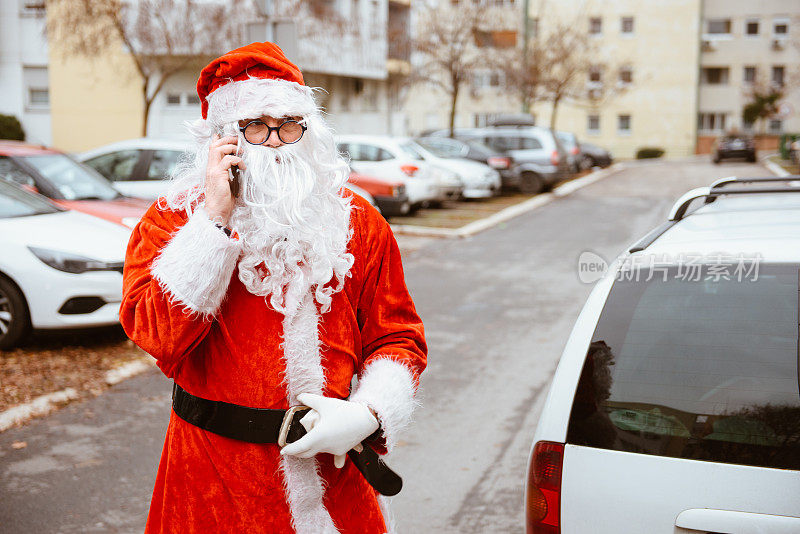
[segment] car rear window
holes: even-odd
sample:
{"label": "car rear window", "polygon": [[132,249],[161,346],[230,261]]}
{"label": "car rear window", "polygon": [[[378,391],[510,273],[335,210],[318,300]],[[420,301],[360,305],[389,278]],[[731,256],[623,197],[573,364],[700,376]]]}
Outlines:
{"label": "car rear window", "polygon": [[680,267],[671,267],[649,280],[617,277],[592,337],[572,407],[567,438],[568,443],[614,450],[690,459],[800,470],[800,392],[798,381],[798,264],[759,264],[746,277],[721,274],[720,266],[702,265],[689,280],[680,276]]}

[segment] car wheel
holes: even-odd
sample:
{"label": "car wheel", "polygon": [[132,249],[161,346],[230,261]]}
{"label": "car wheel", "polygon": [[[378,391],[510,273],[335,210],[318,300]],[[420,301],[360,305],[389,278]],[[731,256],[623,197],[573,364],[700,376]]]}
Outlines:
{"label": "car wheel", "polygon": [[6,279],[0,277],[0,349],[8,349],[12,347],[27,334],[30,326],[29,314],[24,297],[18,288],[12,283]]}
{"label": "car wheel", "polygon": [[717,155],[712,158],[712,162],[715,164],[719,164],[721,160],[719,156]]}
{"label": "car wheel", "polygon": [[536,194],[540,192],[544,189],[544,182],[538,174],[530,172],[526,172],[521,175],[520,180],[519,188],[521,192],[531,194]]}
{"label": "car wheel", "polygon": [[597,164],[592,156],[586,155],[581,159],[580,168],[583,170],[589,170],[596,166]]}
{"label": "car wheel", "polygon": [[755,153],[752,153],[748,155],[746,161],[751,163],[755,163],[757,160]]}

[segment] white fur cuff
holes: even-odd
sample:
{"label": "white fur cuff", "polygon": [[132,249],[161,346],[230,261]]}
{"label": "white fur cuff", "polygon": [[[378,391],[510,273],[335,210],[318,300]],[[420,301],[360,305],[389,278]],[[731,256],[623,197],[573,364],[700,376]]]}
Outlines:
{"label": "white fur cuff", "polygon": [[269,79],[251,78],[246,80],[227,83],[214,91],[206,98],[209,104],[207,116],[208,121],[215,126],[244,119],[258,118],[265,114],[276,118],[287,116],[307,116],[316,112],[317,108],[310,88],[301,84],[279,79]]}
{"label": "white fur cuff", "polygon": [[192,312],[206,316],[214,314],[223,300],[239,255],[240,242],[229,237],[209,219],[204,209],[197,208],[184,226],[179,229],[153,262],[151,270],[153,276],[173,300],[177,301]]}
{"label": "white fur cuff", "polygon": [[412,413],[416,405],[414,380],[411,370],[401,362],[388,358],[380,358],[369,363],[362,374],[356,389],[348,400],[363,404],[374,410],[379,419],[386,443],[387,452],[391,452],[398,439],[399,432],[410,422]]}

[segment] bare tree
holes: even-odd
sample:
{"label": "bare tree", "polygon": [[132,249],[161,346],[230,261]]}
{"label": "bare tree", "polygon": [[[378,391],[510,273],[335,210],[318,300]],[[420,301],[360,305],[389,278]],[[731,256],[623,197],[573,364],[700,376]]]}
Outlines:
{"label": "bare tree", "polygon": [[422,54],[424,61],[412,75],[412,81],[430,84],[443,90],[450,97],[449,125],[450,135],[454,135],[456,109],[462,86],[470,80],[475,70],[483,65],[482,52],[475,44],[475,34],[480,29],[481,17],[480,7],[468,1],[455,6],[449,2],[443,2],[438,5],[429,5],[420,11],[418,27],[413,41],[414,49]]}
{"label": "bare tree", "polygon": [[201,63],[242,42],[244,28],[243,17],[255,15],[247,1],[232,0],[222,3],[195,2],[191,0],[47,0],[46,5],[49,15],[47,21],[47,33],[51,48],[64,58],[77,57],[104,59],[109,49],[122,45],[129,54],[141,79],[141,91],[143,102],[142,136],[146,136],[151,106],[168,80],[177,73],[197,63]]}

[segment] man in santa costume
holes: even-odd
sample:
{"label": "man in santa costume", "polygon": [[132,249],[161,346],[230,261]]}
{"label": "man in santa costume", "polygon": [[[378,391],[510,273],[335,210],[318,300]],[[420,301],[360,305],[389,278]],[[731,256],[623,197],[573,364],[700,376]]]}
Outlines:
{"label": "man in santa costume", "polygon": [[[129,337],[156,359],[160,369],[175,382],[173,405],[147,523],[146,532],[380,533],[389,530],[384,498],[376,493],[386,469],[374,454],[390,451],[411,416],[420,374],[427,364],[423,327],[406,287],[399,250],[388,224],[367,202],[343,189],[349,172],[298,68],[273,43],[253,43],[216,58],[201,73],[197,87],[204,117],[190,125],[198,147],[175,171],[169,194],[153,205],[132,233],[126,257],[120,320]],[[238,187],[232,187],[230,168],[238,168]]]}

